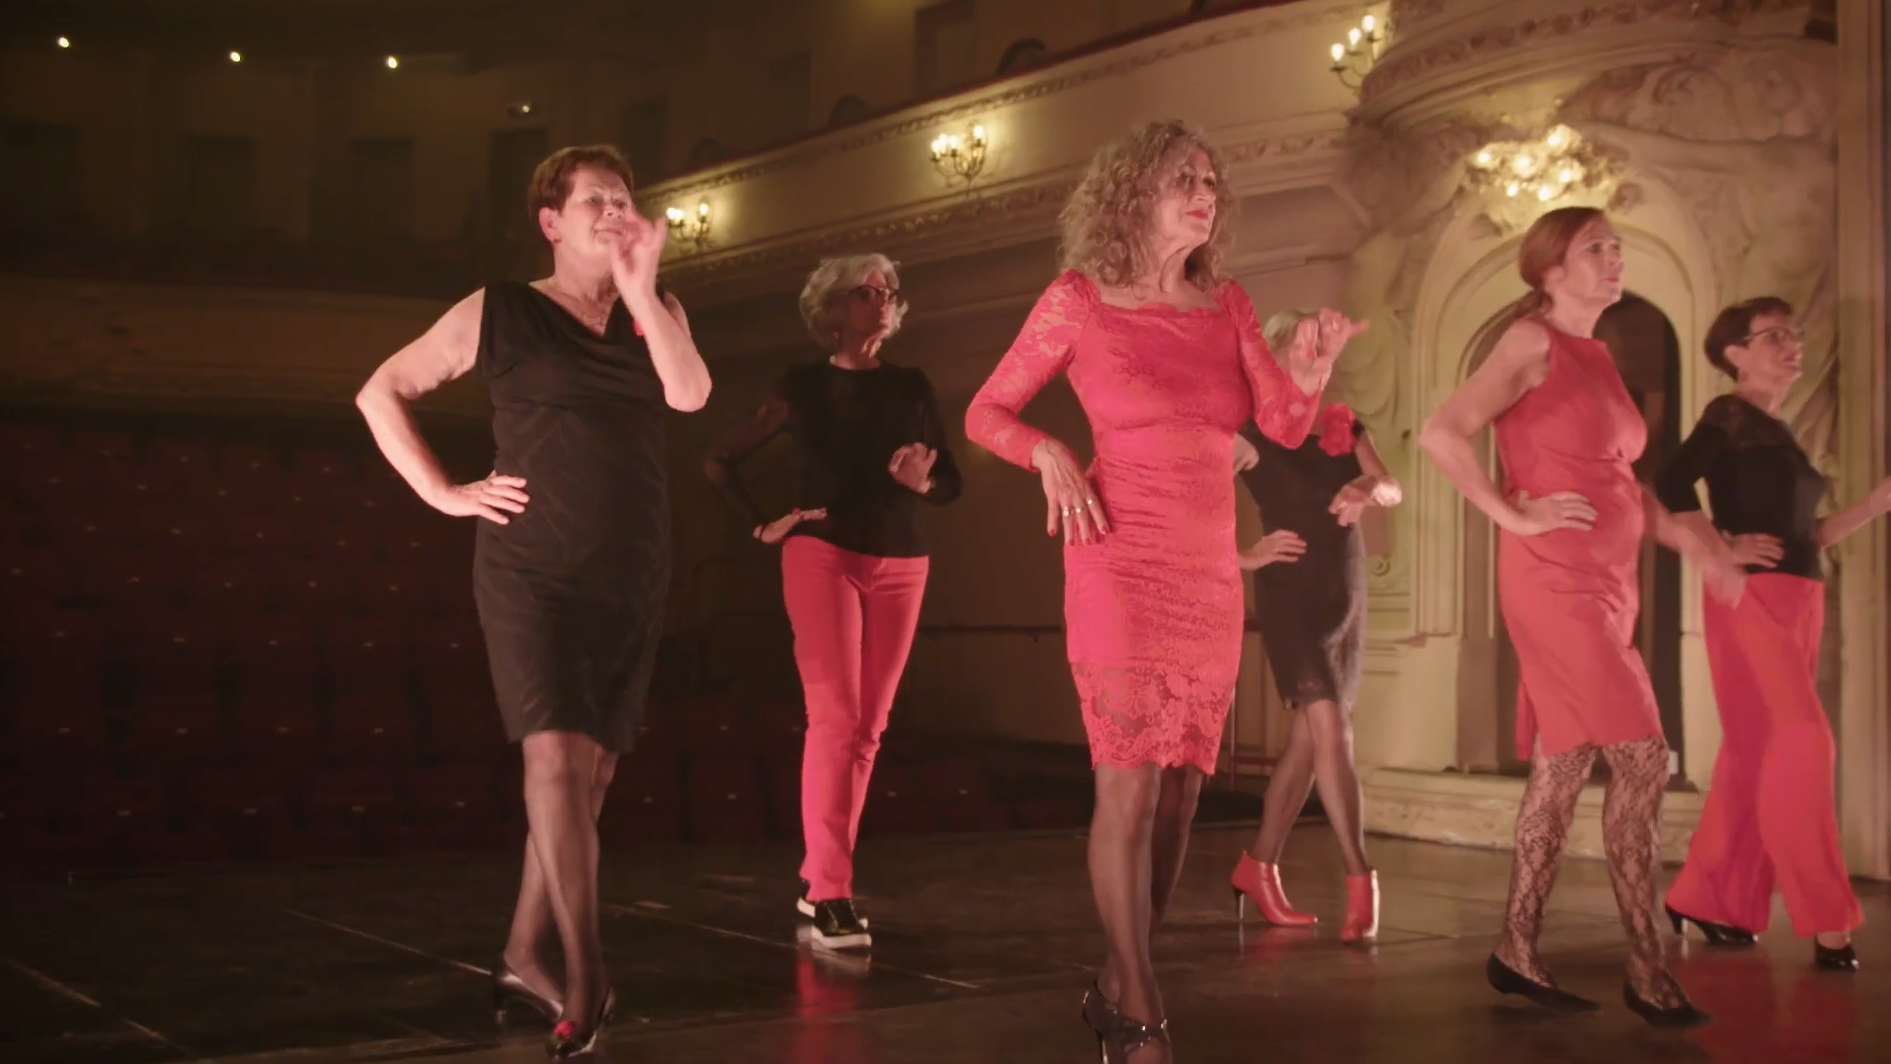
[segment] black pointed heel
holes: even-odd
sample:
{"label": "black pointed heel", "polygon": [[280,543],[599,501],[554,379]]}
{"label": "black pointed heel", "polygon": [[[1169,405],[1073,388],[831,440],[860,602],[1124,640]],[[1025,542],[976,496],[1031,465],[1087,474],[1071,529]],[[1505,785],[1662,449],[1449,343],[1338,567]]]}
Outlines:
{"label": "black pointed heel", "polygon": [[1492,954],[1487,961],[1486,972],[1488,983],[1501,994],[1521,996],[1534,1004],[1554,1012],[1569,1014],[1578,1014],[1600,1012],[1600,1004],[1550,985],[1539,983],[1512,969]]}
{"label": "black pointed heel", "polygon": [[1679,1005],[1663,1009],[1640,997],[1629,981],[1623,983],[1623,996],[1625,1004],[1653,1027],[1668,1029],[1685,1029],[1703,1026],[1711,1022],[1711,1016],[1687,1001]]}
{"label": "black pointed heel", "polygon": [[1852,943],[1835,949],[1826,947],[1815,940],[1814,966],[1819,970],[1853,972],[1859,971],[1860,964]]}
{"label": "black pointed heel", "polygon": [[1683,935],[1686,923],[1692,923],[1700,930],[1710,946],[1723,947],[1742,947],[1756,945],[1758,936],[1753,932],[1731,925],[1707,921],[1678,912],[1670,906],[1663,906],[1676,935]]}
{"label": "black pointed heel", "polygon": [[500,957],[491,972],[491,991],[496,1023],[503,1028],[506,1024],[509,1006],[514,1002],[525,1005],[549,1023],[556,1023],[562,1010],[562,1003],[535,991]]}
{"label": "black pointed heel", "polygon": [[1120,1013],[1118,1006],[1108,1000],[1100,988],[1100,983],[1093,983],[1093,987],[1086,991],[1081,1005],[1081,1017],[1086,1026],[1097,1036],[1101,1064],[1109,1064],[1108,1038]]}
{"label": "black pointed heel", "polygon": [[1120,1059],[1125,1060],[1138,1049],[1150,1044],[1171,1045],[1167,1018],[1152,1024],[1143,1024],[1118,1011],[1111,1026],[1109,1035],[1104,1042],[1104,1060]]}

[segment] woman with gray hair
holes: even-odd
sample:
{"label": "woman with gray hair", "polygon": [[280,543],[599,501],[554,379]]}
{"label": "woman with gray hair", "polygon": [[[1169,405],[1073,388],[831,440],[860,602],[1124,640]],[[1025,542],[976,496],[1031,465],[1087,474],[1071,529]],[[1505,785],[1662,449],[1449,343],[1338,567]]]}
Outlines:
{"label": "woman with gray hair", "polygon": [[[1259,832],[1230,877],[1239,909],[1252,897],[1266,920],[1282,926],[1311,926],[1317,918],[1292,907],[1281,884],[1278,863],[1293,823],[1317,783],[1325,815],[1340,844],[1348,891],[1340,937],[1343,942],[1372,941],[1378,933],[1378,882],[1365,853],[1361,786],[1354,766],[1350,715],[1360,682],[1366,611],[1365,543],[1359,520],[1368,506],[1395,507],[1403,496],[1361,423],[1347,406],[1337,402],[1326,405],[1307,440],[1291,448],[1267,439],[1250,423],[1235,441],[1235,466],[1271,531],[1240,555],[1241,567],[1254,573],[1256,617],[1268,663],[1281,697],[1294,712],[1286,749],[1276,764],[1267,789]],[[1272,347],[1285,349],[1298,322],[1314,317],[1310,312],[1286,311],[1271,317],[1262,333]]]}
{"label": "woman with gray hair", "polygon": [[[853,903],[853,851],[874,762],[917,625],[930,560],[917,515],[921,500],[940,506],[957,498],[962,486],[925,373],[881,360],[881,345],[898,330],[906,308],[894,263],[878,253],[825,260],[809,275],[798,303],[815,342],[833,352],[824,360],[793,367],[779,379],[754,415],[720,439],[705,463],[705,473],[761,544],[782,544],[783,587],[809,719],[803,758],[802,805],[805,851],[797,910],[812,919],[814,940],[836,948],[868,946],[871,938]],[[784,432],[791,437],[800,456],[801,477],[795,510],[767,521],[736,476],[738,463]]]}
{"label": "woman with gray hair", "polygon": [[[1150,939],[1176,886],[1203,777],[1213,771],[1239,668],[1244,613],[1231,476],[1236,432],[1252,419],[1268,437],[1292,448],[1307,437],[1335,358],[1359,326],[1333,310],[1300,324],[1279,360],[1268,347],[1248,294],[1222,272],[1233,200],[1219,156],[1197,130],[1177,120],[1140,125],[1098,151],[1062,214],[1064,273],[1041,295],[1016,340],[967,410],[967,437],[1041,478],[1047,504],[1046,534],[1064,536],[1066,646],[1095,765],[1096,805],[1089,840],[1089,869],[1109,956],[1082,1010],[1109,1059],[1145,1063],[1170,1060],[1167,1025],[1150,958]],[[1089,422],[1098,458],[1087,470],[1064,443],[1025,423],[1019,413],[1047,383],[1066,373]]]}

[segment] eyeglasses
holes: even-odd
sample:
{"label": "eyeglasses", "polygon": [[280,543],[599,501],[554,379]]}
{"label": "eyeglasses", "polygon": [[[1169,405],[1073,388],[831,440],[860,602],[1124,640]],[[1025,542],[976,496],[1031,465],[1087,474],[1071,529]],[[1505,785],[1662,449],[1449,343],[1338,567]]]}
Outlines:
{"label": "eyeglasses", "polygon": [[848,294],[857,301],[864,304],[875,304],[904,305],[904,299],[898,289],[872,285],[861,285],[850,290]]}
{"label": "eyeglasses", "polygon": [[1748,346],[1757,340],[1764,340],[1772,344],[1781,345],[1788,343],[1803,343],[1803,332],[1796,327],[1778,326],[1750,334],[1742,339],[1740,346]]}

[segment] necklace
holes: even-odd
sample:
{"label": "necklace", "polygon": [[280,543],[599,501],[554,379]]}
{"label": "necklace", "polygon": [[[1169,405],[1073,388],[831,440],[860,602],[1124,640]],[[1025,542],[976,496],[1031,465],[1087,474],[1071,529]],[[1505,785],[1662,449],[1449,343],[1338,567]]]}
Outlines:
{"label": "necklace", "polygon": [[614,293],[608,300],[602,301],[576,295],[559,286],[554,279],[540,287],[544,291],[593,332],[604,332],[617,298]]}

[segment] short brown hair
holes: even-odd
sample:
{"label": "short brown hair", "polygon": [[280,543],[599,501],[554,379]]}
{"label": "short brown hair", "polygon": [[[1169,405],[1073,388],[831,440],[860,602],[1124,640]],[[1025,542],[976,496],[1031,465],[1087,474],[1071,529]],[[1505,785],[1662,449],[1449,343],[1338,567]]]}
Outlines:
{"label": "short brown hair", "polygon": [[1725,308],[1716,317],[1707,332],[1704,345],[1708,360],[1716,369],[1737,380],[1738,372],[1725,355],[1728,347],[1745,345],[1751,337],[1753,321],[1757,318],[1770,315],[1792,315],[1794,310],[1791,304],[1782,298],[1770,295],[1752,298]]}
{"label": "short brown hair", "polygon": [[1521,315],[1536,314],[1548,308],[1551,300],[1544,288],[1545,278],[1550,269],[1564,264],[1571,247],[1582,230],[1593,221],[1606,215],[1604,211],[1590,207],[1564,207],[1549,211],[1537,218],[1525,234],[1519,250],[1518,267],[1522,280],[1531,289],[1518,306]]}
{"label": "short brown hair", "polygon": [[635,190],[632,168],[615,147],[608,144],[562,148],[538,164],[532,176],[528,192],[528,216],[536,227],[540,209],[561,210],[570,196],[577,169],[587,166],[614,174],[623,180],[627,188]]}

